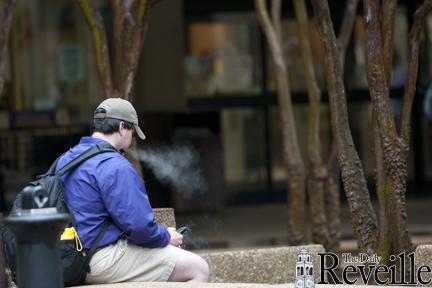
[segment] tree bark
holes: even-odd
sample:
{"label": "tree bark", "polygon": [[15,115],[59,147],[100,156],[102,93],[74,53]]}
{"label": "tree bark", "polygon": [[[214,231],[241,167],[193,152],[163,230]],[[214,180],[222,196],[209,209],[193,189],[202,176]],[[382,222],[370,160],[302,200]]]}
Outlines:
{"label": "tree bark", "polygon": [[351,213],[353,227],[357,238],[360,251],[367,252],[371,252],[375,251],[377,242],[377,222],[375,213],[372,207],[362,166],[357,151],[355,150],[348,122],[348,115],[345,89],[342,74],[343,76],[339,52],[336,41],[327,1],[323,0],[313,0],[312,3],[321,41],[325,52],[326,74],[328,86],[331,114],[332,129],[336,142],[339,165],[342,173],[342,177]]}
{"label": "tree bark", "polygon": [[326,214],[329,238],[329,245],[328,251],[339,251],[340,242],[341,230],[340,207],[340,191],[339,187],[340,171],[337,161],[337,152],[335,140],[333,140],[332,149],[327,164],[327,176],[325,180],[325,200]]}
{"label": "tree bark", "polygon": [[387,183],[386,178],[383,160],[383,155],[381,141],[377,125],[377,119],[376,115],[372,112],[372,119],[374,142],[375,153],[376,163],[376,188],[377,196],[379,207],[379,224],[378,245],[377,252],[381,255],[387,255],[383,259],[383,263],[387,264],[390,251],[389,238],[389,231],[387,218],[388,210],[392,208],[387,206],[389,201],[385,201],[386,199],[386,190],[388,189],[389,183]]}
{"label": "tree bark", "polygon": [[342,21],[340,33],[337,39],[337,46],[339,50],[341,62],[342,70],[343,71],[345,60],[346,51],[351,37],[354,24],[359,0],[348,0],[346,4]]}
{"label": "tree bark", "polygon": [[381,14],[382,24],[382,29],[381,31],[383,39],[384,62],[385,68],[385,75],[387,82],[389,88],[391,82],[392,68],[393,46],[394,25],[396,8],[397,6],[397,0],[382,0],[382,10]]}
{"label": "tree bark", "polygon": [[309,198],[309,208],[312,220],[312,238],[313,242],[323,244],[328,250],[329,246],[329,239],[326,214],[325,210],[324,191],[325,167],[323,164],[321,156],[320,129],[320,110],[321,92],[318,86],[313,68],[312,55],[309,38],[309,21],[304,0],[294,0],[294,7],[297,20],[299,45],[309,101],[308,122],[308,143],[309,167],[309,171],[307,179],[307,190]]}
{"label": "tree bark", "polygon": [[[409,51],[408,72],[403,99],[401,117],[400,131],[399,134],[404,147],[406,147],[406,150],[402,151],[402,159],[405,167],[408,167],[409,138],[410,122],[413,101],[415,94],[418,71],[418,65],[420,41],[420,37],[424,20],[431,11],[432,9],[432,0],[425,0],[421,6],[416,11],[414,17],[414,22],[410,32],[409,41]],[[405,177],[401,179],[401,184],[404,188],[400,190],[400,195],[402,207],[401,214],[402,219],[406,222],[407,217],[405,196],[406,190],[406,182],[407,174]],[[411,240],[407,228],[402,236],[403,247],[407,249],[412,248]]]}
{"label": "tree bark", "polygon": [[94,48],[96,58],[96,62],[98,70],[104,91],[104,95],[108,98],[113,97],[119,97],[117,92],[113,89],[112,73],[111,68],[109,51],[107,42],[105,26],[101,15],[96,9],[93,2],[90,0],[79,0],[78,2],[83,12],[92,34],[94,44]]}
{"label": "tree bark", "polygon": [[272,0],[271,5],[271,17],[273,26],[277,37],[279,42],[282,46],[282,37],[281,18],[282,0]]}
{"label": "tree bark", "polygon": [[[327,176],[325,182],[325,194],[327,222],[329,237],[329,251],[337,251],[339,248],[339,244],[341,233],[340,204],[340,193],[339,188],[340,170],[338,166],[336,142],[334,137],[332,137],[331,151],[327,163]],[[344,14],[342,21],[340,33],[337,39],[337,46],[339,51],[341,64],[341,71],[344,71],[344,67],[346,51],[351,37],[356,15],[359,0],[349,0],[346,4]]]}
{"label": "tree bark", "polygon": [[147,0],[121,1],[123,0],[112,0],[112,5],[114,12],[114,41],[116,60],[115,69],[117,74],[115,78],[117,83],[116,86],[123,97],[127,100],[132,101],[136,75],[145,35],[147,28],[147,21],[148,15],[152,2]]}
{"label": "tree bark", "polygon": [[420,41],[420,37],[423,23],[425,18],[432,8],[432,0],[426,0],[416,11],[414,17],[414,21],[409,34],[409,53],[408,68],[407,79],[404,92],[401,116],[400,133],[403,143],[407,146],[409,146],[409,135],[412,106],[415,94],[418,71],[418,64]]}
{"label": "tree bark", "polygon": [[[407,227],[405,197],[407,170],[407,161],[403,158],[409,146],[401,140],[397,132],[390,101],[385,59],[384,46],[380,24],[379,13],[379,1],[375,0],[365,0],[364,3],[366,35],[366,53],[367,75],[373,107],[377,120],[376,124],[378,129],[383,157],[383,162],[385,178],[385,196],[386,216],[388,223],[389,249],[388,247],[389,254],[395,254],[405,251],[411,250],[412,246]],[[388,259],[389,255],[381,255]]]}
{"label": "tree bark", "polygon": [[255,8],[258,20],[264,32],[269,48],[271,57],[273,61],[277,83],[279,108],[282,122],[283,150],[284,161],[287,168],[288,182],[288,198],[289,202],[288,209],[288,214],[289,242],[293,245],[299,244],[305,241],[304,229],[305,221],[305,170],[298,143],[297,134],[293,112],[290,90],[288,79],[288,74],[281,47],[281,43],[269,18],[265,0],[255,0]]}
{"label": "tree bark", "polygon": [[[106,32],[102,17],[95,7],[91,0],[78,0],[93,36],[97,66],[106,97],[120,97],[132,102],[134,85],[140,57],[142,50],[144,37],[147,30],[147,20],[150,7],[159,1],[141,0],[132,0],[128,1],[116,0],[111,0],[111,5],[113,13],[114,70],[110,63],[110,55],[108,47]],[[134,139],[130,150],[127,154],[127,158],[135,167],[140,176],[142,176],[142,167],[135,151],[138,146]]]}

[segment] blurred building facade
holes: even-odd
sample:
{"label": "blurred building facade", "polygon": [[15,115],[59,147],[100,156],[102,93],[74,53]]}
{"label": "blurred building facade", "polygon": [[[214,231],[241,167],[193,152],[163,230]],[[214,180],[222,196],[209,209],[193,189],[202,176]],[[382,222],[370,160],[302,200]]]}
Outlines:
{"label": "blurred building facade", "polygon": [[[152,8],[138,75],[134,102],[148,139],[140,146],[177,145],[191,145],[199,155],[208,188],[205,196],[183,196],[159,181],[151,171],[145,168],[145,179],[154,206],[174,206],[180,210],[219,209],[224,205],[286,201],[286,175],[282,159],[282,144],[274,76],[267,48],[254,14],[253,1],[232,1],[164,0]],[[88,134],[93,109],[103,98],[94,60],[92,39],[81,11],[73,0],[56,1],[52,0],[34,1],[18,1],[11,33],[10,56],[10,75],[6,95],[0,99],[0,150],[2,210],[7,210],[13,198],[23,185],[35,175],[44,172],[58,155],[78,142],[81,136]],[[427,196],[432,183],[432,96],[431,74],[432,15],[429,15],[424,26],[417,92],[413,113],[408,196],[419,197]],[[360,6],[347,56],[345,73],[352,133],[372,188],[374,179],[374,157],[371,127],[371,108],[365,72],[364,28]],[[283,7],[283,47],[288,66],[300,143],[305,160],[307,143],[307,98],[296,33],[296,23],[291,4]],[[391,92],[396,117],[398,116],[406,74],[408,34],[417,1],[399,1],[395,23],[393,74]],[[310,34],[316,73],[321,89],[325,91],[323,56],[317,30],[311,21]],[[325,160],[331,145],[331,129],[329,115],[328,96],[323,92],[321,121],[322,151]],[[337,30],[344,9],[339,1],[330,1]],[[111,10],[101,1],[100,7],[106,24],[111,27]]]}

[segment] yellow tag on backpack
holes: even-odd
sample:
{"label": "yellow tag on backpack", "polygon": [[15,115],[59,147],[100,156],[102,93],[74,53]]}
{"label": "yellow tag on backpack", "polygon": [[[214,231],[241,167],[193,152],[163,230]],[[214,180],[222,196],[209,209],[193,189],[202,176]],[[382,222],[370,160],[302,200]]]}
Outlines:
{"label": "yellow tag on backpack", "polygon": [[66,228],[65,228],[63,233],[60,238],[60,240],[74,240],[75,238],[75,242],[76,250],[78,251],[82,251],[83,248],[79,236],[76,231],[74,227],[68,227]]}

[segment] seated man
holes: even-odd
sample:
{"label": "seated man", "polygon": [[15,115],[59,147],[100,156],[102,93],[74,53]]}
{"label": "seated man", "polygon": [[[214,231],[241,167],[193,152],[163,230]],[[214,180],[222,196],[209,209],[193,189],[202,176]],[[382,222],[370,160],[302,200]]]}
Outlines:
{"label": "seated man", "polygon": [[[103,229],[105,223],[109,221],[109,225],[99,244],[97,251],[90,261],[90,270],[86,279],[86,283],[110,283],[130,281],[182,281],[208,282],[209,270],[207,263],[198,255],[181,249],[182,235],[176,232],[174,227],[167,228],[154,222],[154,217],[144,184],[133,166],[121,153],[107,152],[96,155],[84,162],[76,169],[61,178],[65,189],[65,198],[75,221],[74,225],[85,249],[89,248]],[[72,148],[62,156],[57,165],[57,170],[86,150],[97,144],[110,144],[120,151],[130,147],[134,133],[141,139],[146,139],[139,126],[137,114],[130,102],[119,98],[111,98],[102,102],[95,111],[91,136],[82,138],[79,144]]]}

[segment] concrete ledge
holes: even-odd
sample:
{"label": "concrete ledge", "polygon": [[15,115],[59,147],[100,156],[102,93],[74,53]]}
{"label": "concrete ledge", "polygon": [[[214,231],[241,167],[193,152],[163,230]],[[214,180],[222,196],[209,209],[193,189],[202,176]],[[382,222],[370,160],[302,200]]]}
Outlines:
{"label": "concrete ledge", "polygon": [[[78,286],[84,288],[294,288],[294,284],[258,284],[236,283],[171,283],[149,282],[131,282],[127,283],[110,284],[100,285],[94,285]],[[340,287],[341,288],[366,288],[371,286],[347,285],[325,285],[315,284],[315,287],[322,288]],[[401,286],[392,286],[392,288],[401,288]],[[372,286],[373,287],[389,287],[387,286]]]}
{"label": "concrete ledge", "polygon": [[301,249],[306,249],[310,254],[315,267],[315,280],[319,281],[319,258],[317,254],[325,251],[322,245],[307,245],[305,246],[295,246],[270,248],[252,249],[232,250],[198,253],[208,262],[210,269],[210,282],[217,283],[265,283],[270,284],[293,283],[295,279],[295,264],[299,253]]}
{"label": "concrete ledge", "polygon": [[416,248],[415,255],[415,261],[416,267],[424,266],[425,265],[431,266],[432,264],[432,245],[420,245]]}

